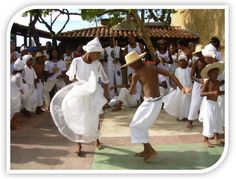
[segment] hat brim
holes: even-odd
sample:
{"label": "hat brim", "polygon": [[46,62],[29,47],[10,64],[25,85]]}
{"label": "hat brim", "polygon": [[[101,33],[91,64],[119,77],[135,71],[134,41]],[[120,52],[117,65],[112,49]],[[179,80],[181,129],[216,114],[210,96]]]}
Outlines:
{"label": "hat brim", "polygon": [[140,54],[138,58],[133,60],[133,61],[125,64],[121,66],[121,68],[125,67],[141,59],[145,56],[146,52],[145,52],[141,54]]}
{"label": "hat brim", "polygon": [[194,54],[202,52],[202,50],[198,50],[193,52],[192,53],[193,56]]}
{"label": "hat brim", "polygon": [[208,72],[213,69],[215,68],[219,69],[219,75],[223,72],[224,68],[224,64],[222,63],[221,63],[216,62],[212,63],[206,66],[201,72],[201,76],[204,78],[208,78]]}

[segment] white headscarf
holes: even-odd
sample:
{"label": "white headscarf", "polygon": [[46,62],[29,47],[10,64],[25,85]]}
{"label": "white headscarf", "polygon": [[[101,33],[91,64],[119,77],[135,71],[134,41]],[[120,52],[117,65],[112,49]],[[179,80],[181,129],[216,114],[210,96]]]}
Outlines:
{"label": "white headscarf", "polygon": [[18,71],[23,70],[25,64],[19,57],[14,63],[14,69]]}
{"label": "white headscarf", "polygon": [[215,58],[217,53],[217,49],[211,44],[207,44],[209,45],[206,45],[202,51],[203,56],[207,57],[211,57]]}
{"label": "white headscarf", "polygon": [[102,46],[98,38],[99,37],[95,37],[95,38],[87,43],[87,45],[83,46],[83,49],[87,52],[103,52],[104,50],[102,47]]}
{"label": "white headscarf", "polygon": [[22,58],[23,63],[26,64],[29,59],[33,59],[32,55],[24,55]]}

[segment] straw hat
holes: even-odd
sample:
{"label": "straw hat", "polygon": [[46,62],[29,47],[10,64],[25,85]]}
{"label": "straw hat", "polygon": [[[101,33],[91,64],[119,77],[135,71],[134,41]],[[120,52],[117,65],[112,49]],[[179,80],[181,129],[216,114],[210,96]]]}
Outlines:
{"label": "straw hat", "polygon": [[141,59],[145,56],[146,52],[143,53],[139,55],[136,51],[132,51],[126,55],[125,58],[126,64],[121,66],[121,67],[125,67]]}
{"label": "straw hat", "polygon": [[35,60],[36,59],[39,57],[44,57],[43,53],[41,52],[37,52],[35,56]]}
{"label": "straw hat", "polygon": [[102,47],[102,46],[98,38],[99,37],[95,37],[95,38],[87,43],[87,44],[83,46],[83,50],[89,53],[92,52],[103,52],[104,50]]}
{"label": "straw hat", "polygon": [[195,49],[195,51],[191,54],[195,54],[202,51],[204,48],[205,47],[201,44],[198,44]]}
{"label": "straw hat", "polygon": [[213,69],[218,68],[219,70],[219,75],[223,72],[224,68],[224,64],[223,63],[213,62],[215,63],[208,64],[201,72],[201,76],[204,78],[208,78],[208,72]]}

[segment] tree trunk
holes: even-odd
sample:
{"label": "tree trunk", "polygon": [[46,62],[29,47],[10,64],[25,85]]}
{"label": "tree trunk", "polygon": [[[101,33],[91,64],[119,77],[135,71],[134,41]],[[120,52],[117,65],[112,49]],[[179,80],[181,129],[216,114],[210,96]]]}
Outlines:
{"label": "tree trunk", "polygon": [[37,21],[37,17],[35,15],[34,20],[32,20],[32,16],[30,17],[29,30],[29,35],[30,41],[28,42],[30,42],[29,46],[32,46],[32,43],[31,38],[32,36],[35,42],[36,46],[41,46],[40,42],[39,41],[39,36],[35,28],[35,25]]}
{"label": "tree trunk", "polygon": [[135,10],[130,12],[132,13],[131,14],[135,19],[137,23],[139,28],[140,28],[140,32],[144,42],[145,42],[146,45],[148,49],[153,60],[153,61],[157,62],[158,60],[156,55],[155,54],[155,49],[150,39],[150,37],[149,37],[146,29],[144,23],[137,14],[137,11]]}

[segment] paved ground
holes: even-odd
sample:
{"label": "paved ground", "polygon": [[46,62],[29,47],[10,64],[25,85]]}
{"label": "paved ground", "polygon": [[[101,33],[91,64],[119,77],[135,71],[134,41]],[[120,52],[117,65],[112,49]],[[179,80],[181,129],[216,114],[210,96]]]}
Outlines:
{"label": "paved ground", "polygon": [[193,129],[186,128],[186,122],[180,122],[167,114],[162,110],[160,116],[150,130],[150,141],[158,152],[158,156],[156,160],[150,164],[145,163],[142,158],[133,157],[134,153],[142,150],[142,145],[134,145],[130,143],[130,137],[129,124],[136,109],[123,108],[122,111],[113,113],[108,109],[105,114],[101,132],[101,140],[103,144],[103,149],[97,151],[94,144],[89,144],[83,145],[83,157],[78,157],[74,152],[74,144],[62,136],[58,131],[53,122],[49,112],[38,115],[33,115],[29,118],[22,117],[22,121],[19,129],[11,132],[11,164],[10,166],[12,170],[26,170],[39,169],[50,170],[54,169],[59,170],[88,170],[92,169],[101,170],[106,170],[151,169],[201,169],[207,168],[214,164],[220,157],[223,151],[223,146],[216,145],[214,148],[210,149],[202,145],[202,135],[201,137],[202,124],[196,121]]}

